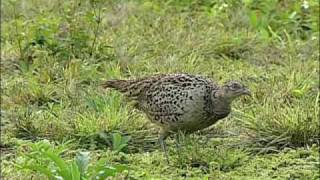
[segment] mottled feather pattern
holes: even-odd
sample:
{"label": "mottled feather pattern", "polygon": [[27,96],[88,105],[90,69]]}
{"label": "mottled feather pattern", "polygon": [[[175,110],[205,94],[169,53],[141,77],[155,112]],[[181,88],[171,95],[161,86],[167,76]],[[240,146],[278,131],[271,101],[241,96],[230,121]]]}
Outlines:
{"label": "mottled feather pattern", "polygon": [[[202,76],[186,74],[160,74],[158,75],[152,76],[134,80],[110,80],[105,82],[104,87],[115,89],[122,93],[131,100],[137,101],[135,107],[144,112],[151,121],[159,125],[162,129],[162,133],[174,132],[181,130],[187,132],[191,132],[205,128],[213,124],[219,120],[225,117],[230,113],[231,109],[230,105],[231,101],[227,94],[225,97],[225,92],[229,92],[229,86],[221,87],[209,79]],[[237,87],[242,88],[242,86],[234,83],[232,87]],[[229,97],[233,97],[231,93]]]}

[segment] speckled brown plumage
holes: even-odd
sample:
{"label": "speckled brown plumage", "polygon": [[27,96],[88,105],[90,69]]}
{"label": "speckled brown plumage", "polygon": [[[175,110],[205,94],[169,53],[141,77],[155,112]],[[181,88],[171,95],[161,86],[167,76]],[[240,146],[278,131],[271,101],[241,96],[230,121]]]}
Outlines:
{"label": "speckled brown plumage", "polygon": [[135,102],[135,108],[143,111],[152,122],[157,124],[161,127],[160,142],[164,140],[169,134],[180,130],[184,132],[189,133],[206,128],[228,115],[231,110],[231,102],[238,96],[246,94],[250,94],[250,91],[238,82],[232,81],[222,86],[218,85],[209,79],[201,76],[186,74],[162,74],[135,80],[109,80],[104,83],[104,88],[113,88],[124,94],[130,100]]}

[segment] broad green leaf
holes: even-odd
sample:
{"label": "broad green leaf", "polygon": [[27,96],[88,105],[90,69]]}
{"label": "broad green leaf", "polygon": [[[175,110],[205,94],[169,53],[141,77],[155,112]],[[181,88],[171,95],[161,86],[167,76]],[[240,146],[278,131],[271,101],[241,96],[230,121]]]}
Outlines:
{"label": "broad green leaf", "polygon": [[79,180],[81,179],[81,175],[78,167],[76,163],[77,162],[72,162],[69,166],[69,171],[71,174],[71,179],[74,180]]}
{"label": "broad green leaf", "polygon": [[47,152],[43,152],[44,154],[45,155],[53,161],[59,169],[59,171],[58,171],[61,176],[66,179],[70,179],[71,178],[70,176],[70,172],[68,172],[68,166],[66,162],[56,154],[50,151],[45,151]]}
{"label": "broad green leaf", "polygon": [[118,133],[114,133],[112,136],[113,150],[118,151],[119,151],[119,147],[121,143],[121,135]]}
{"label": "broad green leaf", "polygon": [[116,151],[121,151],[123,148],[127,146],[127,144],[130,139],[130,137],[124,136],[120,136],[122,135],[118,133],[114,133],[113,135],[112,133],[112,138],[113,150]]}

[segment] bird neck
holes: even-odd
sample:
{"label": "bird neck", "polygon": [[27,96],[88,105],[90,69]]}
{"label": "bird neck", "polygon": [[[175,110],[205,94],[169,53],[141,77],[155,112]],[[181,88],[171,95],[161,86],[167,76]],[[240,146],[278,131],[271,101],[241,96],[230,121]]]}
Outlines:
{"label": "bird neck", "polygon": [[228,101],[228,100],[222,97],[220,98],[218,98],[214,100],[213,105],[214,108],[213,111],[215,114],[226,114],[230,113],[231,109],[231,102],[233,101]]}

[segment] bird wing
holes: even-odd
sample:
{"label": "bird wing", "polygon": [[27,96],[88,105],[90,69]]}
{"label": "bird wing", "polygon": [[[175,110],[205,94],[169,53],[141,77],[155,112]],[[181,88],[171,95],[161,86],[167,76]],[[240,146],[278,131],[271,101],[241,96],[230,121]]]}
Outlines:
{"label": "bird wing", "polygon": [[192,79],[184,76],[180,77],[171,76],[162,79],[151,85],[144,93],[140,98],[139,103],[139,108],[143,111],[148,115],[150,119],[164,123],[176,122],[180,120],[184,114],[191,109],[197,109],[197,107],[190,108],[196,103],[196,100],[199,105],[199,101],[203,101],[204,94],[203,93],[209,84],[209,81],[201,81]]}

